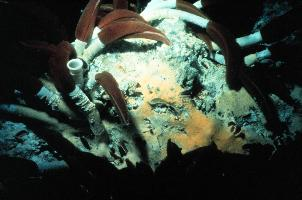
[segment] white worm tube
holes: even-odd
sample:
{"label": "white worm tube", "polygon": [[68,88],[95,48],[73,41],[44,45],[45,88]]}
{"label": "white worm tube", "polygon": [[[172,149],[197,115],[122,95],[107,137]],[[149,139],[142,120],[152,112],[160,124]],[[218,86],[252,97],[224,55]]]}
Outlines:
{"label": "white worm tube", "polygon": [[198,1],[193,4],[196,8],[201,9],[203,8],[203,6],[200,0]]}
{"label": "white worm tube", "polygon": [[87,120],[88,120],[90,127],[90,128],[95,135],[101,135],[105,133],[105,129],[102,123],[99,112],[98,111],[96,108],[95,104],[91,102],[84,92],[77,86],[76,86],[74,90],[70,93],[68,95],[73,103],[77,106],[78,109],[85,115]]}
{"label": "white worm tube", "polygon": [[101,51],[105,46],[105,45],[101,40],[100,42],[99,38],[97,38],[93,40],[91,43],[84,51],[83,55],[80,57],[85,61],[87,62],[85,63],[88,63],[95,57],[97,53]]}
{"label": "white worm tube", "polygon": [[0,104],[0,112],[6,114],[12,115],[21,118],[26,118],[31,120],[37,122],[41,123],[45,127],[49,128],[58,132],[64,134],[64,132],[76,133],[80,132],[69,125],[61,122],[59,121],[55,118],[42,111],[36,110],[32,108],[21,105],[13,104]]}
{"label": "white worm tube", "polygon": [[272,55],[270,50],[267,48],[261,51],[257,52],[256,53],[256,57],[258,61],[260,61],[264,59],[268,58]]}
{"label": "white worm tube", "polygon": [[238,43],[240,47],[248,47],[252,45],[256,44],[263,41],[263,39],[260,31],[257,31],[257,32],[250,34],[249,35],[238,38],[236,38],[236,42]]}
{"label": "white worm tube", "polygon": [[271,55],[271,53],[269,49],[267,48],[263,50],[255,53],[254,54],[250,54],[244,57],[244,62],[246,66],[249,66],[253,64],[258,61],[258,62],[262,60],[270,57]]}
{"label": "white worm tube", "polygon": [[225,60],[223,55],[218,53],[214,53],[213,58],[214,60],[220,64],[225,65]]}
{"label": "white worm tube", "polygon": [[72,44],[74,46],[76,53],[78,57],[81,56],[87,44],[87,42],[84,42],[80,40],[76,39]]}
{"label": "white worm tube", "polygon": [[152,10],[154,11],[156,9],[173,8],[171,9],[176,8],[176,0],[170,0],[164,1],[160,0],[162,1],[151,1],[146,7],[142,13],[146,12],[150,12]]}
{"label": "white worm tube", "polygon": [[160,9],[155,12],[147,11],[140,14],[146,21],[151,21],[166,18],[179,18],[179,19],[196,25],[202,28],[206,28],[209,22],[209,20],[199,16],[183,11],[179,10],[171,9]]}
{"label": "white worm tube", "polygon": [[46,87],[44,85],[35,96],[41,101],[51,108],[52,111],[60,112],[70,119],[76,119],[77,117],[75,113],[70,109],[64,101],[62,97],[58,93],[54,92]]}
{"label": "white worm tube", "polygon": [[98,34],[102,31],[101,30],[98,26],[96,26],[93,31],[91,38],[89,39],[88,46],[93,40],[98,38]]}
{"label": "white worm tube", "polygon": [[67,62],[67,68],[68,68],[70,73],[73,78],[73,79],[77,85],[81,88],[82,88],[84,82],[83,75],[83,69],[84,63],[81,59],[77,58],[76,59],[72,59]]}

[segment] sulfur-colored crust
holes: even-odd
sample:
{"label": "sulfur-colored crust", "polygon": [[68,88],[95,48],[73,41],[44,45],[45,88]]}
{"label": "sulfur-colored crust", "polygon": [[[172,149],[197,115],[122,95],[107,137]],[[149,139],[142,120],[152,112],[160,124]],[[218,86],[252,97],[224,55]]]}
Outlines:
{"label": "sulfur-colored crust", "polygon": [[230,89],[237,90],[241,89],[241,84],[239,78],[239,71],[243,66],[244,65],[243,60],[240,49],[233,36],[228,30],[221,25],[212,21],[210,21],[207,26],[206,31],[213,41],[220,47],[225,58],[226,68],[226,81]]}
{"label": "sulfur-colored crust", "polygon": [[76,39],[80,40],[84,42],[87,42],[91,35],[93,31],[96,19],[98,12],[98,7],[100,0],[90,0],[86,6],[80,18],[76,27],[75,34]]}
{"label": "sulfur-colored crust", "polygon": [[95,76],[95,80],[96,80],[98,84],[100,84],[109,95],[113,104],[117,109],[120,115],[123,122],[123,123],[127,124],[129,123],[129,119],[128,112],[124,96],[123,95],[119,88],[118,84],[114,77],[108,72],[104,71],[104,72],[96,74]]}
{"label": "sulfur-colored crust", "polygon": [[56,53],[49,59],[49,62],[50,72],[53,79],[56,87],[60,92],[64,93],[68,93],[74,90],[75,86],[74,80],[70,74],[66,64],[71,57],[74,53],[74,50],[71,44],[66,41],[62,41],[62,42],[58,44]]}
{"label": "sulfur-colored crust", "polygon": [[123,19],[133,18],[143,22],[147,23],[140,15],[132,11],[131,11],[124,9],[117,9],[109,13],[104,17],[102,18],[98,24],[98,27],[101,29],[106,26],[115,21]]}
{"label": "sulfur-colored crust", "polygon": [[165,37],[165,35],[153,32],[145,31],[146,32],[131,34],[130,35],[123,37],[126,38],[142,38],[154,40],[159,41],[165,44],[170,45],[170,41]]}
{"label": "sulfur-colored crust", "polygon": [[116,9],[128,9],[128,0],[113,0],[113,8]]}
{"label": "sulfur-colored crust", "polygon": [[103,28],[101,32],[98,34],[100,41],[106,45],[125,36],[127,36],[131,34],[141,33],[146,31],[151,32],[162,34],[164,35],[162,32],[155,28],[143,22],[135,20],[126,20],[128,21],[121,20],[123,21],[118,21],[114,22]]}

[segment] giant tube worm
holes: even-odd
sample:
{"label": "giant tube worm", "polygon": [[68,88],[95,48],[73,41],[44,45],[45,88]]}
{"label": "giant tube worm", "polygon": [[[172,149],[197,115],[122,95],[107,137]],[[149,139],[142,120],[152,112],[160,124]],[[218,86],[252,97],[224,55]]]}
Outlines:
{"label": "giant tube worm", "polygon": [[138,14],[132,11],[124,9],[116,9],[111,12],[107,14],[98,21],[97,25],[94,29],[93,33],[91,37],[91,41],[97,38],[98,33],[102,30],[101,29],[113,22],[118,21],[120,21],[125,20],[123,21],[130,20],[136,20],[144,22],[147,24],[147,22]]}
{"label": "giant tube worm", "polygon": [[102,18],[98,24],[98,27],[101,29],[107,25],[111,23],[120,19],[129,18],[134,18],[140,21],[147,23],[140,15],[132,11],[131,11],[124,9],[117,9],[109,13],[103,18]]}
{"label": "giant tube worm", "polygon": [[49,64],[51,68],[51,72],[56,86],[58,90],[62,92],[63,94],[68,96],[73,103],[76,108],[85,116],[89,123],[90,128],[95,135],[101,135],[105,133],[105,129],[102,123],[99,113],[96,108],[94,104],[89,99],[83,91],[77,86],[76,86],[74,81],[69,72],[67,66],[67,62],[74,51],[74,50],[71,44],[65,41],[63,41],[57,46],[57,50],[55,55],[49,60]]}
{"label": "giant tube worm", "polygon": [[98,7],[100,0],[90,0],[86,6],[80,18],[76,27],[75,34],[76,39],[74,43],[74,46],[76,50],[77,55],[80,56],[85,48],[90,37],[91,37],[95,24],[96,19],[98,12]]}
{"label": "giant tube worm", "polygon": [[[86,48],[82,57],[86,62],[88,62],[92,59],[93,59],[95,55],[107,45],[117,40],[133,34],[143,33],[144,32],[148,32],[146,38],[160,41],[164,43],[169,44],[168,40],[162,32],[153,27],[146,23],[141,21],[134,20],[128,19],[130,20],[119,20],[115,21],[104,27],[98,35],[98,38],[93,41],[87,49]],[[139,34],[138,37],[140,37],[144,38],[144,34]],[[155,33],[154,37],[149,33]],[[160,34],[163,37],[159,37]]]}
{"label": "giant tube worm", "polygon": [[146,31],[153,32],[164,35],[162,32],[155,28],[143,22],[139,21],[134,21],[130,20],[128,21],[117,21],[107,26],[99,33],[99,37],[102,41],[104,44],[108,44],[118,39],[131,34],[141,33]]}
{"label": "giant tube worm", "polygon": [[8,115],[14,117],[22,118],[29,121],[36,123],[40,123],[43,127],[54,130],[60,133],[67,132],[74,134],[78,133],[79,131],[67,124],[63,123],[52,117],[45,112],[37,110],[34,109],[26,106],[15,104],[0,104],[0,113]]}
{"label": "giant tube worm", "polygon": [[208,18],[205,14],[193,5],[192,4],[182,0],[169,0],[165,1],[161,1],[157,3],[153,3],[149,4],[148,5],[145,10],[141,13],[141,15],[145,15],[145,13],[151,12],[155,12],[160,9],[176,9],[191,13],[195,15],[200,16],[206,18]]}
{"label": "giant tube worm", "polygon": [[99,73],[95,75],[95,79],[98,84],[100,84],[109,95],[113,104],[116,108],[122,119],[123,123],[128,124],[129,122],[128,112],[125,100],[123,95],[118,86],[118,84],[114,77],[108,72],[104,71],[106,72]]}
{"label": "giant tube worm", "polygon": [[243,68],[239,71],[240,75],[239,77],[244,87],[251,96],[254,97],[259,106],[263,113],[266,119],[267,128],[277,134],[280,134],[283,130],[281,121],[279,120],[277,111],[271,99],[266,95],[263,92],[251,78],[246,71]]}
{"label": "giant tube worm", "polygon": [[125,39],[130,38],[142,38],[158,41],[160,41],[168,45],[170,45],[170,41],[163,35],[162,34],[148,31],[145,31],[141,33],[136,33],[128,35],[124,37]]}
{"label": "giant tube worm", "polygon": [[[22,91],[31,96],[33,95],[37,98],[53,111],[59,112],[63,114],[70,119],[76,119],[77,117],[75,113],[70,109],[64,101],[62,97],[55,91],[53,91],[44,85],[40,80],[35,78],[30,75],[24,75],[27,73],[23,73],[22,77],[17,82],[20,86]],[[23,46],[41,51],[50,57],[50,62],[53,62],[53,56],[56,54],[57,48],[55,45],[42,41],[27,41],[23,42],[20,42]],[[67,51],[71,50],[70,54],[73,55],[72,49],[68,49],[68,46],[66,50]],[[57,70],[54,67],[53,70]],[[54,81],[57,82],[59,81]]]}
{"label": "giant tube worm", "polygon": [[155,12],[147,12],[141,13],[144,18],[148,21],[164,18],[172,18],[177,17],[182,20],[196,25],[202,28],[206,29],[206,32],[210,37],[222,50],[223,54],[225,56],[226,68],[227,66],[226,75],[226,81],[230,89],[239,90],[241,86],[240,82],[238,78],[238,74],[239,68],[243,66],[243,60],[240,49],[233,36],[227,29],[220,25],[206,18],[195,15],[184,11],[172,9],[160,9]]}
{"label": "giant tube worm", "polygon": [[74,49],[71,44],[65,41],[63,41],[59,44],[58,44],[56,53],[49,60],[50,71],[56,87],[60,92],[64,93],[68,93],[74,90],[75,88],[75,83],[67,67],[67,63],[70,58],[74,52]]}
{"label": "giant tube worm", "polygon": [[241,88],[241,84],[238,77],[240,68],[243,67],[243,60],[240,49],[239,45],[236,43],[235,39],[229,31],[222,26],[214,22],[210,21],[206,28],[206,30],[209,35],[214,42],[218,44],[218,45],[222,50],[222,52],[225,58],[226,68],[226,81],[230,89],[238,90]]}

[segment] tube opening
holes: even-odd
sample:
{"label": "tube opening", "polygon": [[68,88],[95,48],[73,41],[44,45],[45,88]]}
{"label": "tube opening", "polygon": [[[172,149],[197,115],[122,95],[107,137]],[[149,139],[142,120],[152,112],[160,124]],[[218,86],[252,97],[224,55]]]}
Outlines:
{"label": "tube opening", "polygon": [[82,60],[78,58],[74,59],[73,59],[69,61],[68,61],[67,65],[69,69],[69,70],[74,71],[80,70],[82,69],[84,64]]}

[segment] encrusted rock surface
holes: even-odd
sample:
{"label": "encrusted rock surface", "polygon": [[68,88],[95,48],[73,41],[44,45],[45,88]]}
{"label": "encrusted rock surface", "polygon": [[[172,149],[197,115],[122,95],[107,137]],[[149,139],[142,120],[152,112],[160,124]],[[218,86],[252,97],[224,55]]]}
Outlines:
{"label": "encrusted rock surface", "polygon": [[[92,80],[96,72],[109,71],[116,79],[125,96],[129,112],[132,118],[133,125],[129,127],[124,126],[110,102],[106,93],[99,87],[91,93],[93,100],[97,103],[106,128],[111,137],[113,146],[119,146],[116,150],[119,159],[112,161],[116,167],[121,168],[126,166],[125,160],[127,159],[135,163],[141,160],[147,161],[154,168],[165,158],[167,141],[170,139],[182,149],[182,154],[191,151],[199,147],[208,145],[214,142],[220,150],[233,153],[248,154],[242,146],[251,143],[258,143],[275,145],[271,137],[271,132],[265,129],[265,118],[252,97],[243,89],[237,92],[229,90],[225,82],[225,66],[217,64],[208,59],[208,51],[204,42],[194,36],[190,28],[183,22],[177,19],[168,19],[161,21],[157,21],[152,24],[164,32],[171,42],[171,47],[154,41],[142,39],[131,39],[116,41],[101,52],[90,65],[88,76]],[[51,153],[42,150],[46,144],[23,125],[4,121],[1,125],[1,145],[0,154],[16,155],[33,160],[42,166],[42,163],[60,162]],[[281,137],[286,138],[293,138],[297,132],[301,131],[302,123],[301,113],[295,113],[294,109],[281,100],[275,95],[271,95],[272,99],[277,107],[280,120],[289,126],[289,131]],[[99,156],[108,156],[108,150],[103,143],[80,142],[77,136],[64,135],[68,139],[81,149]],[[297,86],[292,90],[292,96],[301,102],[301,88]],[[25,136],[16,137],[22,129],[26,130]]]}

